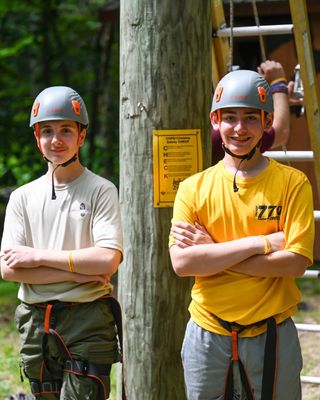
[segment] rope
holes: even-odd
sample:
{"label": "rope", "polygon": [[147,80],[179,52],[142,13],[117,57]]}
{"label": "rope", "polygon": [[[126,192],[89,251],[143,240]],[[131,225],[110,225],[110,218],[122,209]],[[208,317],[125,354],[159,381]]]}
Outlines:
{"label": "rope", "polygon": [[[259,40],[261,55],[262,61],[265,61],[266,59],[266,54],[264,44],[263,37],[260,33],[259,35]],[[260,23],[257,9],[256,2],[255,0],[252,0],[252,4],[254,16],[255,22],[258,27],[260,26]]]}
{"label": "rope", "polygon": [[234,11],[233,0],[230,0],[230,6],[229,10],[230,18],[230,30],[229,49],[229,56],[228,71],[229,73],[232,69],[233,63],[233,36],[234,18]]}

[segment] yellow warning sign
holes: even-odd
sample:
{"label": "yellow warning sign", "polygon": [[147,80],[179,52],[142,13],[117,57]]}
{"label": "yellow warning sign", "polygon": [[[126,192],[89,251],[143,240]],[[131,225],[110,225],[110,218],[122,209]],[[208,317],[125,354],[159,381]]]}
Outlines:
{"label": "yellow warning sign", "polygon": [[153,130],[153,164],[154,186],[154,207],[158,208],[163,207],[172,207],[174,202],[175,196],[181,181],[190,176],[202,170],[202,153],[200,129],[189,129],[187,130]]}

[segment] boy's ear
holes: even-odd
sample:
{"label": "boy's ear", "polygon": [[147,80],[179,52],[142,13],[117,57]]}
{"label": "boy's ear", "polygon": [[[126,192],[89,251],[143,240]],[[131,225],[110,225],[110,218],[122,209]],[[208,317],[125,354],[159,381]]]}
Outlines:
{"label": "boy's ear", "polygon": [[210,112],[210,119],[212,126],[215,130],[218,130],[219,129],[219,125],[218,116],[216,112]]}
{"label": "boy's ear", "polygon": [[268,113],[265,117],[265,124],[264,129],[267,130],[271,128],[272,126],[274,115],[273,113]]}
{"label": "boy's ear", "polygon": [[80,131],[78,140],[79,146],[80,147],[82,147],[84,144],[87,132],[88,131],[84,128]]}

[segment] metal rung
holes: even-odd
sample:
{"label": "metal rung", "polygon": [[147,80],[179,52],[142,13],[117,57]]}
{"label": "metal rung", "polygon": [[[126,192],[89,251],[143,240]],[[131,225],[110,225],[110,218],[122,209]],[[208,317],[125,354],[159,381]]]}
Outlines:
{"label": "metal rung", "polygon": [[306,270],[303,276],[301,277],[305,278],[309,278],[318,279],[320,278],[320,271],[316,270]]}
{"label": "metal rung", "polygon": [[320,332],[320,324],[303,324],[295,323],[297,330],[302,331],[316,332]]}
{"label": "metal rung", "polygon": [[320,221],[320,210],[316,210],[315,209],[314,214],[315,221]]}
{"label": "metal rung", "polygon": [[[292,34],[293,30],[293,24],[283,24],[281,25],[248,26],[246,27],[233,27],[232,32],[232,37],[244,37],[264,35],[275,35],[288,34]],[[213,32],[213,37],[231,37],[231,28],[223,28],[217,30]]]}
{"label": "metal rung", "polygon": [[303,376],[299,377],[301,378],[301,382],[306,383],[320,384],[320,377]]}
{"label": "metal rung", "polygon": [[262,154],[264,155],[279,161],[313,161],[314,155],[313,156],[313,151],[267,151]]}

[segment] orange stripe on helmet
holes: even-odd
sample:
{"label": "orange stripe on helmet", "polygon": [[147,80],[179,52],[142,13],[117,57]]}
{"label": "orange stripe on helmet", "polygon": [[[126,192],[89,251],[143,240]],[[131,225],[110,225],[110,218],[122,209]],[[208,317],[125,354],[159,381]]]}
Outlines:
{"label": "orange stripe on helmet", "polygon": [[220,125],[222,121],[221,110],[222,109],[218,109],[217,112],[218,121],[219,125]]}
{"label": "orange stripe on helmet", "polygon": [[262,109],[260,110],[261,114],[261,122],[263,130],[264,130],[265,126],[265,111]]}
{"label": "orange stripe on helmet", "polygon": [[40,141],[40,128],[39,123],[35,123],[34,128],[34,130],[37,142],[37,145],[41,153],[43,154],[43,153]]}

